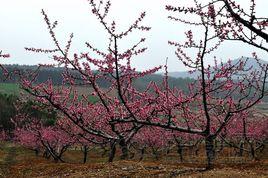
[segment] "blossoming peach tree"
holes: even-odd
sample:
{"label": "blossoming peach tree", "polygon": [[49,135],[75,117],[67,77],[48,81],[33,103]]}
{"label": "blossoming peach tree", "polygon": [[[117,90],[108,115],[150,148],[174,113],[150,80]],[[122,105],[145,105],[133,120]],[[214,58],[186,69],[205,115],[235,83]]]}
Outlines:
{"label": "blossoming peach tree", "polygon": [[[59,22],[51,22],[46,13],[42,11],[43,16],[54,45],[52,49],[25,48],[28,52],[47,53],[51,54],[57,65],[64,68],[63,76],[64,82],[62,86],[55,86],[51,79],[44,83],[34,83],[41,67],[52,67],[52,65],[40,65],[36,71],[26,72],[16,72],[20,77],[20,86],[39,102],[57,110],[60,118],[64,119],[59,122],[62,129],[88,140],[92,143],[110,143],[110,152],[109,161],[113,160],[115,153],[116,145],[119,145],[122,152],[121,159],[128,158],[128,146],[132,140],[148,135],[151,129],[156,127],[155,132],[159,134],[159,140],[163,132],[172,132],[175,138],[182,133],[194,135],[199,139],[203,138],[205,142],[208,168],[211,168],[215,157],[215,149],[214,140],[236,119],[243,118],[252,107],[261,101],[266,93],[267,65],[260,63],[256,53],[252,54],[260,68],[256,70],[251,67],[247,67],[247,60],[242,59],[236,62],[230,60],[226,63],[219,62],[216,56],[214,65],[205,65],[206,59],[219,48],[221,44],[228,40],[241,41],[262,50],[267,51],[267,18],[256,18],[255,13],[255,1],[252,0],[249,14],[233,1],[229,0],[217,0],[211,1],[207,4],[202,4],[195,0],[193,7],[178,7],[167,5],[166,10],[173,13],[183,13],[198,17],[195,22],[178,17],[168,16],[171,20],[194,26],[192,30],[186,31],[186,42],[182,43],[170,41],[168,43],[177,48],[175,54],[184,65],[192,69],[192,72],[199,72],[200,76],[189,87],[189,91],[185,93],[179,89],[169,87],[167,66],[165,66],[166,73],[162,84],[150,83],[144,91],[137,90],[133,85],[133,81],[143,76],[152,74],[159,70],[161,66],[142,72],[136,71],[131,64],[133,56],[146,52],[146,48],[139,46],[145,42],[145,38],[141,38],[138,42],[125,51],[120,51],[119,42],[135,31],[150,31],[149,27],[141,25],[146,13],[141,13],[139,18],[126,30],[122,32],[118,32],[115,21],[108,22],[107,17],[111,5],[110,1],[105,2],[101,1],[88,0],[93,14],[103,26],[109,37],[109,42],[107,46],[107,51],[102,51],[87,42],[85,44],[91,52],[75,52],[71,54],[70,49],[74,35],[72,33],[66,45],[59,44],[55,30]],[[144,139],[140,142],[155,143],[166,146],[166,142],[158,141],[155,136],[152,140]],[[97,79],[105,80],[109,85],[109,89],[101,89]],[[88,88],[88,94],[81,94],[76,90],[78,85]],[[194,28],[204,33],[199,40],[195,35]],[[89,99],[92,95],[98,98],[97,102],[93,102]],[[192,49],[196,51],[195,55],[191,55],[187,49]],[[92,51],[96,53],[98,57],[92,57]],[[68,128],[66,123],[73,126]]]}
{"label": "blossoming peach tree", "polygon": [[[185,95],[180,91],[168,89],[168,84],[163,91],[158,88],[154,90],[160,97],[154,98],[158,101],[157,107],[152,115],[156,118],[149,120],[121,120],[121,122],[134,122],[146,125],[155,126],[187,133],[197,134],[204,137],[205,141],[208,165],[208,169],[211,167],[215,154],[214,141],[222,131],[236,118],[243,118],[247,111],[260,102],[266,93],[267,71],[267,64],[260,63],[256,53],[252,54],[258,65],[258,70],[247,66],[247,60],[243,59],[233,62],[230,60],[226,63],[219,63],[216,57],[214,66],[209,65],[205,67],[205,59],[219,48],[221,44],[228,40],[232,40],[241,41],[260,49],[267,51],[267,35],[266,30],[267,22],[267,18],[259,18],[255,17],[255,1],[251,1],[250,13],[245,13],[247,12],[234,2],[225,0],[213,1],[207,4],[202,4],[195,0],[193,7],[176,7],[169,5],[165,6],[168,11],[189,14],[192,16],[197,16],[197,21],[193,22],[179,17],[169,16],[169,19],[192,26],[204,33],[200,40],[196,39],[192,30],[185,32],[187,41],[183,43],[169,41],[170,45],[177,47],[175,54],[186,66],[192,69],[192,72],[199,72],[200,76],[193,84],[189,86],[189,94]],[[190,55],[187,49],[196,50],[196,56]]]}
{"label": "blossoming peach tree", "polygon": [[258,159],[257,156],[257,152],[261,152],[263,151],[265,146],[265,142],[267,141],[268,133],[268,122],[267,117],[265,114],[261,113],[257,110],[254,109],[247,113],[244,117],[235,119],[234,120],[231,124],[226,127],[220,137],[229,146],[233,147],[236,151],[238,156],[243,156],[245,152],[251,155],[252,159]]}
{"label": "blossoming peach tree", "polygon": [[[215,155],[215,150],[214,141],[225,128],[235,119],[243,118],[249,109],[261,101],[266,93],[267,71],[268,69],[267,64],[261,64],[255,52],[251,53],[256,61],[258,69],[255,69],[247,65],[247,59],[243,58],[235,62],[230,60],[226,63],[219,62],[216,57],[214,65],[205,66],[205,60],[214,52],[219,48],[221,44],[228,40],[234,40],[241,41],[260,49],[267,51],[267,38],[265,18],[259,18],[255,17],[255,2],[251,1],[250,13],[248,14],[232,1],[212,1],[207,4],[202,4],[194,0],[194,7],[175,7],[167,4],[166,9],[171,12],[176,12],[197,16],[197,21],[193,22],[179,17],[169,16],[169,19],[195,27],[199,32],[203,30],[203,36],[199,40],[194,35],[193,29],[185,32],[187,41],[183,43],[169,41],[169,44],[177,48],[175,54],[186,66],[192,69],[192,72],[200,72],[199,78],[189,86],[189,92],[187,95],[175,89],[169,89],[167,84],[162,91],[160,88],[155,87],[157,104],[152,114],[153,118],[149,120],[118,119],[122,122],[134,122],[145,125],[160,127],[181,132],[194,134],[202,136],[205,140],[208,168],[211,168]],[[191,55],[188,50],[192,52],[196,49],[196,55]]]}
{"label": "blossoming peach tree", "polygon": [[[184,43],[168,42],[177,48],[176,55],[185,65],[191,68],[195,71],[199,71],[201,75],[196,82],[196,90],[191,98],[195,98],[194,103],[200,102],[198,106],[198,113],[201,113],[199,118],[203,118],[203,125],[200,132],[205,138],[208,163],[208,167],[210,167],[215,155],[213,140],[217,137],[228,124],[232,124],[232,120],[236,118],[243,118],[243,115],[263,98],[266,93],[265,85],[267,81],[267,64],[261,64],[255,52],[251,53],[259,66],[257,70],[247,66],[247,60],[242,59],[235,62],[229,61],[225,64],[219,63],[215,56],[215,66],[208,65],[206,68],[205,63],[206,58],[218,49],[222,43],[228,40],[240,41],[265,51],[267,51],[267,18],[259,18],[255,16],[256,2],[252,0],[249,13],[238,5],[235,1],[227,0],[221,0],[211,1],[206,4],[202,4],[201,1],[194,0],[194,6],[190,7],[176,7],[168,5],[166,7],[167,11],[176,12],[196,16],[200,19],[196,21],[191,21],[179,17],[169,16],[171,20],[180,22],[190,26],[194,26],[199,30],[203,30],[203,37],[197,41],[191,29],[186,33],[187,41]],[[197,50],[195,57],[192,57],[187,51],[188,48]],[[195,109],[190,109],[187,113],[196,113]]]}
{"label": "blossoming peach tree", "polygon": [[[155,72],[161,67],[157,67],[143,72],[137,72],[131,65],[131,58],[144,52],[147,48],[139,48],[140,44],[144,43],[145,39],[142,38],[135,44],[126,51],[120,52],[118,46],[118,41],[123,39],[135,30],[142,31],[147,31],[151,28],[140,25],[145,16],[145,12],[140,14],[140,16],[125,32],[116,32],[116,26],[115,22],[108,24],[106,17],[109,11],[110,5],[109,0],[105,5],[101,12],[102,1],[98,6],[94,1],[88,1],[92,8],[92,12],[99,20],[110,37],[107,52],[103,52],[93,47],[90,43],[86,42],[86,46],[92,51],[99,55],[101,59],[92,58],[89,53],[78,52],[73,54],[69,53],[73,36],[73,34],[70,35],[67,45],[63,46],[60,45],[54,32],[57,25],[57,21],[51,23],[46,13],[42,12],[50,34],[55,45],[55,49],[46,49],[26,48],[27,51],[45,53],[52,53],[54,60],[65,69],[63,75],[65,84],[61,87],[55,87],[50,79],[46,83],[34,84],[35,79],[38,74],[38,70],[27,73],[22,73],[18,72],[20,76],[20,81],[22,88],[36,98],[41,103],[52,106],[58,110],[64,118],[68,119],[85,133],[95,136],[92,141],[96,141],[97,138],[101,138],[111,143],[111,147],[109,161],[113,160],[117,143],[122,151],[122,159],[126,158],[128,154],[127,146],[132,138],[144,125],[133,123],[117,123],[116,118],[125,118],[150,117],[150,113],[146,112],[151,95],[148,91],[140,92],[133,87],[132,83],[135,79]],[[82,85],[90,88],[90,93],[80,96],[75,87],[77,85]],[[111,85],[107,90],[103,90],[96,81],[101,78]],[[90,96],[98,97],[98,101],[94,103],[90,100]],[[40,65],[40,67],[49,67],[49,65]],[[114,91],[116,91],[117,95],[113,95]]]}

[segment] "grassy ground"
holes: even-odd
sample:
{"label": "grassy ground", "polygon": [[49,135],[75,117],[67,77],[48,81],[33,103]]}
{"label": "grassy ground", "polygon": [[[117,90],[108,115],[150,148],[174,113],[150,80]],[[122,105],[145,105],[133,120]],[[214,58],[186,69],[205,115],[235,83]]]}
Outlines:
{"label": "grassy ground", "polygon": [[67,153],[64,159],[71,163],[55,163],[51,160],[47,160],[40,156],[36,157],[34,152],[12,144],[2,144],[0,151],[0,177],[7,178],[38,177],[42,178],[55,177],[71,177],[75,178],[86,177],[138,177],[136,178],[145,177],[205,177],[225,178],[230,177],[239,178],[249,178],[268,177],[268,160],[264,160],[255,162],[249,162],[242,164],[216,164],[215,169],[208,171],[204,171],[203,167],[204,165],[196,163],[184,163],[184,164],[174,161],[169,162],[164,159],[157,161],[148,158],[144,161],[140,162],[134,160],[132,161],[121,161],[117,159],[112,163],[106,163],[106,157],[102,158],[95,152],[89,154],[89,162],[85,164],[80,163],[82,156],[80,151],[71,151]]}
{"label": "grassy ground", "polygon": [[0,83],[0,93],[8,94],[17,95],[19,94],[20,90],[19,86],[18,84],[10,83]]}
{"label": "grassy ground", "polygon": [[[19,96],[20,92],[22,92],[23,91],[18,84],[12,83],[0,83],[0,93],[6,94],[9,95],[15,95]],[[82,94],[86,95],[92,93],[93,90],[90,88],[79,86],[76,87],[76,88],[78,92],[78,93],[82,95]],[[89,98],[88,99],[94,103],[98,101],[98,98],[95,96],[89,96]],[[82,96],[79,96],[79,98],[82,98]],[[114,92],[113,95],[115,95]]]}

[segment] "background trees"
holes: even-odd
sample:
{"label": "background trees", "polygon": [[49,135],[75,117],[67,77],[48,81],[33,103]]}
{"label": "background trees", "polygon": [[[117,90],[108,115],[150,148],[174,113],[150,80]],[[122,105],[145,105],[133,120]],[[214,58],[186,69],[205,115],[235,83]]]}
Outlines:
{"label": "background trees", "polygon": [[1,107],[0,114],[0,130],[5,132],[10,135],[11,134],[13,129],[14,129],[14,126],[11,121],[11,118],[15,116],[16,114],[15,101],[16,103],[17,98],[16,96],[10,95],[5,95],[0,93],[0,109]]}

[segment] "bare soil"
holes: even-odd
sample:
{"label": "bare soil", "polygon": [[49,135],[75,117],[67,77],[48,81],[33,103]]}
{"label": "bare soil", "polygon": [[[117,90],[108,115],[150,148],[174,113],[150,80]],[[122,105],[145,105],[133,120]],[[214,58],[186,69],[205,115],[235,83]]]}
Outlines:
{"label": "bare soil", "polygon": [[229,163],[225,164],[219,163],[215,164],[215,168],[208,171],[204,170],[204,164],[196,163],[187,163],[171,162],[160,160],[147,159],[144,161],[139,162],[135,160],[123,161],[117,159],[117,160],[112,163],[107,163],[105,158],[101,158],[100,156],[91,154],[89,157],[89,163],[84,164],[80,163],[81,153],[77,154],[73,152],[68,152],[66,157],[72,157],[72,159],[80,159],[75,163],[55,163],[51,160],[44,159],[42,156],[35,156],[34,152],[14,145],[15,144],[2,144],[0,147],[0,177],[7,178],[21,178],[23,177],[28,178],[37,177],[41,178],[56,177],[70,177],[77,178],[90,177],[94,178],[109,177],[132,178],[151,177],[149,178],[158,177],[198,177],[233,178],[268,178],[268,160],[254,161],[239,164],[235,163]]}

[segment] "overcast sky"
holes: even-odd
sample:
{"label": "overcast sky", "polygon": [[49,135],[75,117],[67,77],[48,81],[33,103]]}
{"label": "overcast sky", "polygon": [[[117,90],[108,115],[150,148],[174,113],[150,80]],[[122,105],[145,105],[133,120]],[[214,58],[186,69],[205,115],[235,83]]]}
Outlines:
{"label": "overcast sky", "polygon": [[[74,32],[74,38],[73,49],[78,52],[87,50],[84,46],[85,41],[89,42],[102,49],[106,49],[107,45],[107,37],[105,32],[102,27],[91,13],[87,0],[1,0],[0,15],[0,49],[10,53],[12,57],[5,63],[28,64],[35,64],[48,62],[51,59],[46,55],[38,55],[24,51],[24,47],[48,48],[51,49],[52,43],[41,14],[41,9],[44,9],[52,20],[59,20],[59,25],[56,32],[62,44],[65,44],[69,34]],[[122,50],[126,48],[131,44],[136,42],[141,37],[147,37],[146,46],[150,48],[146,53],[133,61],[133,64],[140,70],[164,64],[167,56],[169,58],[168,62],[170,71],[182,71],[186,70],[180,62],[176,58],[174,54],[175,49],[167,44],[167,40],[178,41],[183,41],[184,37],[184,33],[188,28],[181,24],[172,22],[166,18],[169,14],[165,9],[165,4],[172,4],[178,6],[182,4],[189,4],[189,0],[111,0],[112,4],[110,18],[116,21],[119,29],[126,29],[128,25],[136,19],[142,11],[147,11],[147,16],[142,24],[153,27],[150,32],[142,33],[133,33],[132,36],[125,41],[120,43],[120,49]],[[225,62],[229,58],[234,59],[243,56],[250,56],[253,51],[257,51],[259,56],[264,59],[268,59],[267,55],[262,52],[241,44],[233,44],[227,43],[218,50],[216,55]],[[267,10],[268,4],[268,0],[256,0],[258,13],[263,16],[268,16]],[[243,3],[244,7],[248,5],[249,0],[237,0]],[[212,55],[211,59],[207,59],[208,62],[212,61]]]}

